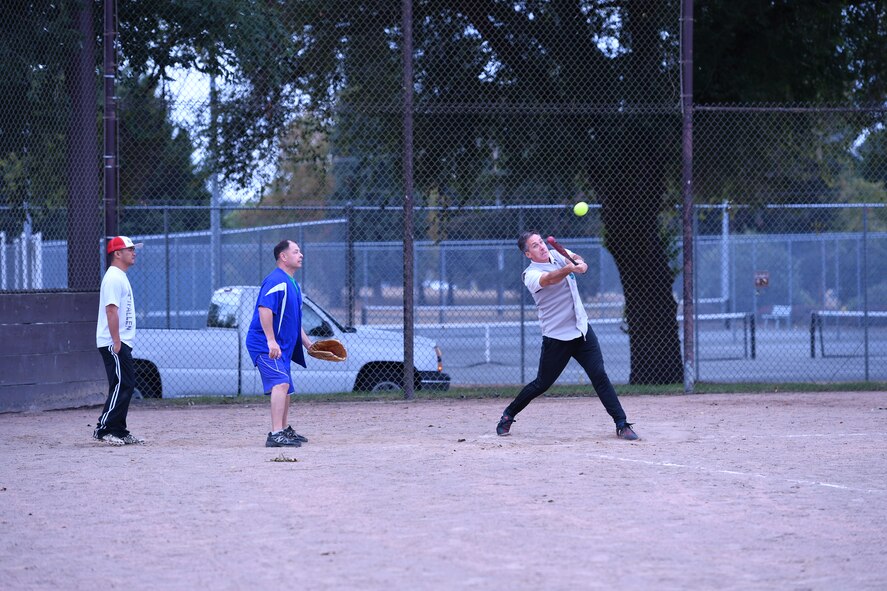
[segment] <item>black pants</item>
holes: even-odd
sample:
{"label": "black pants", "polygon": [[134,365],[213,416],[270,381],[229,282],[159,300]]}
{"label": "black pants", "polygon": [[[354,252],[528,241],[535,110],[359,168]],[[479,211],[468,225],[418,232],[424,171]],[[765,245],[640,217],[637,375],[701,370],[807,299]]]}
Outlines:
{"label": "black pants", "polygon": [[120,351],[115,354],[112,346],[104,347],[99,349],[103,359],[109,383],[109,393],[98,421],[94,433],[94,437],[99,438],[109,433],[122,438],[129,433],[126,422],[128,410],[135,386],[135,369],[132,354],[132,348],[122,342]]}
{"label": "black pants", "polygon": [[537,377],[523,388],[516,398],[503,412],[513,418],[527,406],[533,399],[547,391],[558,378],[571,358],[576,359],[586,372],[600,400],[618,427],[626,421],[626,416],[614,389],[604,368],[603,358],[596,335],[589,325],[585,338],[579,337],[570,341],[563,341],[543,336],[542,347]]}

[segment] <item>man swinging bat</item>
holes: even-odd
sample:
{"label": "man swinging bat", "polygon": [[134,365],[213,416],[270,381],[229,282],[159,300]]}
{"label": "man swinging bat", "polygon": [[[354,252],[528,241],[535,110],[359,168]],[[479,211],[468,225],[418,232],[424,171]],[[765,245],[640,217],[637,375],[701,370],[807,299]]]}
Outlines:
{"label": "man swinging bat", "polygon": [[[568,251],[566,256],[550,250],[538,232],[529,231],[521,233],[518,239],[518,246],[531,262],[522,274],[523,282],[532,295],[536,304],[543,337],[541,354],[536,378],[525,386],[503,413],[496,430],[499,436],[508,435],[515,418],[533,399],[547,391],[560,375],[571,358],[576,359],[586,372],[600,400],[615,423],[617,437],[628,440],[635,440],[639,438],[626,419],[626,415],[604,368],[603,358],[597,338],[589,324],[587,315],[577,289],[575,274],[584,274],[589,268],[580,256]],[[549,240],[555,246],[554,239]]]}

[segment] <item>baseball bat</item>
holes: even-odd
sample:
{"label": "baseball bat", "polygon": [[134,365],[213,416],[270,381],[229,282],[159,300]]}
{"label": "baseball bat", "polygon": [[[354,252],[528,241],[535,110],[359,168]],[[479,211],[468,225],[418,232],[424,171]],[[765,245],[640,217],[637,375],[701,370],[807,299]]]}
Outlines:
{"label": "baseball bat", "polygon": [[565,248],[559,244],[553,236],[548,236],[546,240],[556,250],[563,256],[570,261],[575,265],[580,264],[570,256]]}

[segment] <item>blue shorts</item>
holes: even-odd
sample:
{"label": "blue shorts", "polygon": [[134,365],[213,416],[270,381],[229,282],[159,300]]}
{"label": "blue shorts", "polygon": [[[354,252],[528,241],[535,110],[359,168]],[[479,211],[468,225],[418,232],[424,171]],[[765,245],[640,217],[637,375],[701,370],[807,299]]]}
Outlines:
{"label": "blue shorts", "polygon": [[294,394],[294,387],[290,371],[290,361],[280,358],[272,360],[266,353],[261,353],[256,359],[256,366],[261,376],[263,385],[263,390],[266,395],[270,395],[273,387],[282,384],[288,384],[289,388],[287,394]]}

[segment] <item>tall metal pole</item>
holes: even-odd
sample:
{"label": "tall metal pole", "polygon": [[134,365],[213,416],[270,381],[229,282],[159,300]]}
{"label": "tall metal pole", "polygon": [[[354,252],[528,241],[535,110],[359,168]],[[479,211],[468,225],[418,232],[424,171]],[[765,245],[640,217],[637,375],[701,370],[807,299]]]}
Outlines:
{"label": "tall metal pole", "polygon": [[105,231],[106,238],[118,235],[118,197],[119,179],[117,102],[116,92],[116,71],[117,19],[116,0],[104,0],[103,71],[104,106],[103,121],[104,151],[103,158]]}
{"label": "tall metal pole", "polygon": [[863,207],[863,234],[862,257],[862,294],[863,310],[864,332],[864,379],[867,383],[870,378],[870,369],[869,365],[870,361],[869,322],[868,279],[868,260],[867,256],[868,242],[868,218],[867,213],[868,207]]}
{"label": "tall metal pole", "polygon": [[211,177],[210,240],[211,282],[211,288],[213,292],[221,286],[221,226],[220,203],[220,192],[218,168],[218,140],[217,117],[217,89],[215,77],[215,67],[210,75],[210,109],[211,159],[213,170]]}
{"label": "tall metal pole", "polygon": [[729,242],[729,202],[725,199],[722,205],[721,236],[721,313],[729,312],[728,308],[730,304],[729,299],[730,294],[729,287],[730,283]]}
{"label": "tall metal pole", "polygon": [[681,25],[681,94],[682,124],[682,178],[683,200],[682,216],[683,228],[683,308],[684,324],[683,328],[684,348],[684,393],[693,393],[695,374],[695,352],[694,317],[695,307],[693,286],[694,276],[693,188],[692,184],[693,176],[693,0],[682,0]]}
{"label": "tall metal pole", "polygon": [[355,300],[355,260],[354,239],[355,235],[354,220],[354,209],[352,204],[349,200],[345,208],[346,214],[346,288],[347,310],[348,326],[354,326],[355,322],[354,316]]}
{"label": "tall metal pole", "polygon": [[413,201],[413,73],[412,0],[403,0],[403,76],[404,110],[403,116],[404,130],[404,189],[405,193],[403,207],[404,214],[403,245],[404,260],[403,265],[403,308],[404,330],[404,368],[403,375],[404,395],[407,400],[412,399],[414,395],[413,371],[414,363],[414,294]]}

